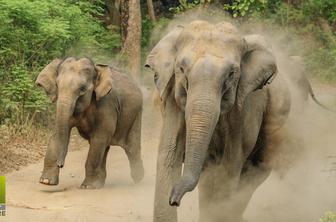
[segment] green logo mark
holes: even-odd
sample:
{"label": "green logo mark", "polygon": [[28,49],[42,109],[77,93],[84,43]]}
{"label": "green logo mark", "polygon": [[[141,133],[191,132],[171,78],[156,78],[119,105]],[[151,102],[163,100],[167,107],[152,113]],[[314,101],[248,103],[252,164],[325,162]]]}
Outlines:
{"label": "green logo mark", "polygon": [[5,211],[6,209],[5,210],[6,197],[5,192],[6,194],[6,180],[5,176],[0,176],[0,216],[5,216]]}

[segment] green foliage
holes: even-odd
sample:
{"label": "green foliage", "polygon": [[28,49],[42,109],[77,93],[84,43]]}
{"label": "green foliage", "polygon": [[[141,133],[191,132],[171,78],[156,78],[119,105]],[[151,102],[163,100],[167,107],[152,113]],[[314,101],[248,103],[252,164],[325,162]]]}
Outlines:
{"label": "green foliage", "polygon": [[47,105],[45,97],[42,96],[40,91],[33,85],[33,81],[40,69],[56,57],[63,57],[70,54],[74,56],[88,56],[95,57],[102,54],[111,53],[118,50],[121,46],[121,41],[117,30],[113,27],[105,28],[97,17],[103,15],[103,0],[87,0],[83,1],[77,0],[0,0],[0,123],[9,120],[17,121],[15,116],[17,112],[31,114],[35,112],[43,110]]}
{"label": "green foliage", "polygon": [[318,221],[320,222],[336,222],[336,213],[330,212],[326,212],[324,216]]}
{"label": "green foliage", "polygon": [[[336,45],[334,44],[328,44],[326,45],[320,45],[311,47],[306,49],[307,52],[305,58],[307,62],[308,69],[313,76],[321,80],[328,81],[336,81]],[[336,40],[335,35],[333,38]]]}
{"label": "green foliage", "polygon": [[142,33],[141,38],[142,36],[141,43],[141,47],[144,49],[148,47],[150,40],[153,28],[154,28],[154,24],[152,23],[150,19],[146,18],[142,19]]}
{"label": "green foliage", "polygon": [[[206,0],[179,0],[180,5],[176,6],[169,9],[170,11],[177,14],[187,10],[190,9],[191,9],[201,4],[204,4]],[[208,0],[207,2],[212,2]]]}
{"label": "green foliage", "polygon": [[0,112],[0,117],[3,121],[8,122],[13,121],[16,123],[24,123],[29,116],[37,112],[46,111],[46,106],[48,103],[48,101],[42,92],[37,90],[33,84],[27,73],[26,67],[18,66],[14,66],[12,70],[8,71],[12,74],[9,78],[8,84],[1,87]]}
{"label": "green foliage", "polygon": [[309,25],[316,24],[321,19],[327,20],[331,26],[336,22],[336,1],[322,0],[314,0],[302,1],[302,3],[297,5],[292,5],[284,2],[280,0],[268,0],[267,4],[263,12],[260,11],[264,17],[274,19],[279,23],[284,24]]}
{"label": "green foliage", "polygon": [[303,47],[299,53],[302,53],[306,61],[308,72],[318,79],[326,81],[336,81],[336,38],[335,31],[332,27],[336,24],[335,20],[336,8],[336,1],[314,0],[302,1],[302,3],[297,5],[291,5],[279,0],[269,0],[267,7],[262,11],[257,13],[253,13],[253,16],[259,18],[264,23],[269,23],[282,26],[293,35],[299,37],[296,39],[301,39]]}
{"label": "green foliage", "polygon": [[304,1],[301,7],[305,16],[309,19],[315,20],[313,19],[317,18],[324,18],[328,20],[333,25],[336,21],[336,1],[324,0],[307,0],[309,1]]}
{"label": "green foliage", "polygon": [[142,21],[142,37],[141,41],[142,51],[143,53],[147,53],[148,49],[148,47],[151,47],[151,41],[153,37],[153,30],[164,30],[169,23],[170,21],[169,19],[162,17],[163,18],[158,18],[156,22],[154,23],[149,20],[151,19],[145,18]]}
{"label": "green foliage", "polygon": [[256,11],[259,12],[263,10],[266,6],[268,2],[267,0],[235,0],[231,5],[229,4],[224,4],[224,9],[227,10],[231,10],[232,12],[233,17],[244,16],[251,13]]}
{"label": "green foliage", "polygon": [[257,13],[257,14],[266,12],[266,18],[278,17],[281,16],[281,19],[300,20],[301,22],[310,23],[314,22],[318,18],[323,18],[329,21],[330,24],[334,24],[336,21],[336,1],[324,0],[309,0],[301,1],[301,3],[294,5],[290,4],[288,1],[276,0],[233,0],[231,4],[224,4],[224,9],[232,11],[233,17],[244,16],[253,14]]}

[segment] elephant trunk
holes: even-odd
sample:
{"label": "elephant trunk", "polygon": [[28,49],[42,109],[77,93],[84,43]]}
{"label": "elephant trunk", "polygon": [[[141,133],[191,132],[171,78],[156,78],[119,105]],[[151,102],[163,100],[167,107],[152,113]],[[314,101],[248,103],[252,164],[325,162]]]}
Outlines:
{"label": "elephant trunk", "polygon": [[215,93],[208,89],[202,89],[198,95],[191,92],[192,98],[188,98],[185,111],[186,119],[186,150],[183,173],[181,178],[174,186],[170,197],[169,204],[173,206],[179,206],[181,200],[184,194],[193,190],[197,184],[204,164],[207,152],[213,132],[219,119],[220,109],[220,97]]}
{"label": "elephant trunk", "polygon": [[70,126],[69,122],[74,110],[74,104],[72,99],[64,97],[60,97],[57,101],[56,122],[56,146],[58,150],[57,164],[59,168],[63,168],[65,159],[68,149],[68,147],[70,135]]}

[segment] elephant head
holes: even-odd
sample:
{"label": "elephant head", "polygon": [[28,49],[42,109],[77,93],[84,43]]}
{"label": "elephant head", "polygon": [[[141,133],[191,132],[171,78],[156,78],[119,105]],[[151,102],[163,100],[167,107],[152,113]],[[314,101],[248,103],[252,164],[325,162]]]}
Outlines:
{"label": "elephant head", "polygon": [[184,194],[194,189],[198,182],[212,135],[221,114],[229,113],[235,107],[238,113],[242,108],[246,97],[254,91],[262,88],[273,80],[277,71],[275,59],[272,54],[267,48],[265,42],[261,36],[253,35],[244,37],[240,35],[234,26],[225,22],[214,25],[203,21],[195,21],[184,27],[178,27],[169,33],[153,48],[146,61],[146,67],[150,67],[155,73],[155,82],[163,104],[170,90],[176,90],[173,94],[177,105],[185,115],[186,131],[186,145],[184,166],[181,178],[175,184],[171,192],[169,204],[178,206]]}
{"label": "elephant head", "polygon": [[57,165],[61,168],[64,164],[65,157],[67,153],[71,128],[71,120],[72,116],[77,115],[87,109],[93,100],[98,102],[103,97],[112,89],[112,84],[111,71],[109,67],[105,65],[94,65],[90,59],[84,58],[78,60],[72,57],[70,57],[63,60],[59,59],[54,60],[41,71],[36,80],[36,85],[42,87],[46,93],[53,101],[57,100],[56,109],[56,147],[58,155],[57,161]]}

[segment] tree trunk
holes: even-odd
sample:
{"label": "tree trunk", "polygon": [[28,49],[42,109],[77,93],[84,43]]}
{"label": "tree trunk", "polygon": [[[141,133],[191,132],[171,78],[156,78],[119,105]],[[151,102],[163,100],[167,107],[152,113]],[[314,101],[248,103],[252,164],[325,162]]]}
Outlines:
{"label": "tree trunk", "polygon": [[109,24],[111,24],[116,26],[120,26],[120,7],[120,0],[105,0],[105,3],[108,9]]}
{"label": "tree trunk", "polygon": [[124,46],[125,40],[126,42],[127,31],[129,16],[129,1],[127,0],[121,0],[120,3],[120,24],[121,30],[120,28],[122,42]]}
{"label": "tree trunk", "polygon": [[122,57],[126,58],[127,62],[126,63],[128,69],[135,79],[138,80],[140,79],[141,55],[141,17],[140,4],[140,0],[121,0],[121,16],[122,20],[121,22],[121,26],[123,45],[121,52]]}
{"label": "tree trunk", "polygon": [[147,0],[147,3],[148,13],[150,17],[150,19],[153,23],[154,22],[156,21],[155,12],[153,4],[153,1],[151,0]]}

